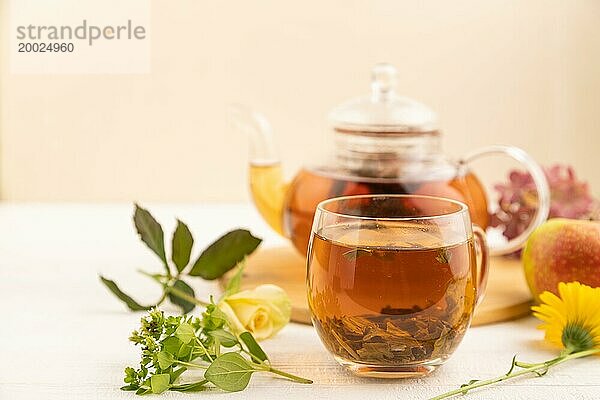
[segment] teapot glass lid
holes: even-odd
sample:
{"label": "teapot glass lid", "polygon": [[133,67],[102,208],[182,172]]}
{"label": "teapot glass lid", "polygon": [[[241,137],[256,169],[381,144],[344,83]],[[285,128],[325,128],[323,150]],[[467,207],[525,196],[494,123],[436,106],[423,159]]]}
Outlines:
{"label": "teapot glass lid", "polygon": [[328,117],[336,130],[350,133],[354,132],[391,133],[406,133],[429,132],[436,130],[437,117],[435,113],[428,107],[412,99],[396,94],[397,70],[392,64],[376,64],[372,71],[371,91],[369,95],[351,99],[334,108]]}

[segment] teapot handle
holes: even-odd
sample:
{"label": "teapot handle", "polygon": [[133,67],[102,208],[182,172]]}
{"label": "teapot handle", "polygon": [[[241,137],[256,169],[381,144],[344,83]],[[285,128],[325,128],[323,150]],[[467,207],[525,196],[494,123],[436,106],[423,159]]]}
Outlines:
{"label": "teapot handle", "polygon": [[493,246],[490,246],[490,255],[505,255],[521,249],[531,233],[547,219],[550,207],[550,193],[548,183],[542,168],[538,165],[528,153],[518,147],[501,145],[494,145],[482,148],[469,153],[459,160],[459,172],[465,172],[466,166],[471,162],[484,156],[497,154],[509,156],[523,165],[532,177],[536,189],[538,201],[538,206],[530,224],[521,234],[505,243]]}

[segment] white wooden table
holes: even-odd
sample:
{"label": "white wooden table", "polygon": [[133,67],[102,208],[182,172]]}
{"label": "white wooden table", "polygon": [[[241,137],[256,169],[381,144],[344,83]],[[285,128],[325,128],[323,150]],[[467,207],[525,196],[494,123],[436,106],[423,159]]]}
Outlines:
{"label": "white wooden table", "polygon": [[[0,204],[0,291],[2,310],[0,333],[0,400],[43,399],[77,400],[135,398],[132,393],[120,391],[124,367],[138,362],[138,351],[127,340],[130,331],[136,328],[141,314],[129,313],[98,281],[98,272],[113,278],[128,292],[142,301],[152,301],[158,293],[154,283],[135,272],[138,267],[160,270],[158,261],[137,238],[131,221],[132,205],[18,205]],[[291,324],[273,339],[263,343],[275,365],[316,381],[313,385],[301,385],[257,374],[246,391],[230,394],[215,391],[192,394],[164,393],[161,398],[195,398],[203,396],[242,399],[424,399],[453,388],[473,378],[491,377],[506,371],[514,352],[523,360],[539,361],[550,358],[557,353],[542,342],[542,333],[534,328],[538,323],[532,317],[517,321],[470,329],[463,342],[449,362],[427,378],[415,380],[377,380],[356,378],[339,367],[323,348],[311,326]],[[466,399],[600,399],[600,357],[575,361],[557,368],[544,377],[523,379],[469,394]],[[246,227],[265,239],[265,246],[280,244],[282,240],[269,231],[250,205],[147,205],[170,235],[176,216],[188,223],[196,240],[196,252],[229,228]],[[195,285],[197,296],[207,295],[218,290],[215,283],[206,283],[199,280]]]}

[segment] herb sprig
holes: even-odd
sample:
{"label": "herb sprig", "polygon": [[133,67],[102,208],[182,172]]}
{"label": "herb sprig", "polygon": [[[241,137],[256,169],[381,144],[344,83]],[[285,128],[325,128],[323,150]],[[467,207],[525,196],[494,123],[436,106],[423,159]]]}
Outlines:
{"label": "herb sprig", "polygon": [[141,239],[159,258],[164,268],[164,273],[154,274],[143,271],[139,272],[154,280],[162,286],[162,295],[156,302],[150,305],[142,305],[121,290],[115,282],[102,276],[100,278],[103,284],[132,311],[140,311],[149,310],[158,306],[168,299],[174,304],[181,308],[183,313],[188,313],[194,309],[196,305],[207,305],[207,303],[196,299],[193,288],[183,280],[183,277],[198,277],[208,280],[213,280],[219,278],[233,268],[256,249],[262,240],[255,237],[248,231],[241,229],[234,230],[222,236],[205,249],[193,263],[190,262],[194,239],[187,225],[178,219],[177,226],[173,234],[171,259],[168,260],[165,248],[164,232],[162,227],[150,213],[136,204],[133,220],[137,231]]}
{"label": "herb sprig", "polygon": [[[158,394],[168,390],[184,392],[201,391],[213,385],[225,391],[233,392],[245,389],[254,373],[271,373],[299,383],[309,384],[313,381],[274,368],[264,351],[249,332],[244,332],[238,336],[231,333],[225,316],[211,300],[200,318],[189,316],[165,316],[162,311],[154,309],[141,319],[141,327],[132,333],[130,341],[141,348],[141,360],[138,368],[129,367],[125,368],[125,385],[121,389],[135,392],[140,395],[151,393]],[[186,381],[181,380],[184,373],[193,370],[203,370],[202,379]]]}

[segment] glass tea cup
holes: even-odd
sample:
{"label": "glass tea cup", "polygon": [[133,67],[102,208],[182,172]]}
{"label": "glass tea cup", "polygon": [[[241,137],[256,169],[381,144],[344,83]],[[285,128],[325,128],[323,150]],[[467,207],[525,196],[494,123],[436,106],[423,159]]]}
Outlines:
{"label": "glass tea cup", "polygon": [[423,376],[444,363],[457,347],[470,324],[474,309],[481,300],[485,289],[488,267],[488,252],[484,231],[471,223],[467,206],[461,202],[437,197],[410,195],[366,195],[334,198],[321,202],[317,207],[312,230],[307,260],[308,301],[313,323],[323,343],[339,363],[357,375],[390,378]]}

